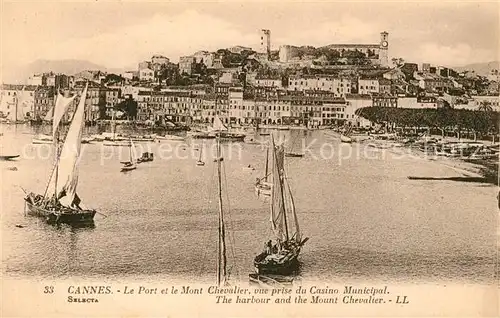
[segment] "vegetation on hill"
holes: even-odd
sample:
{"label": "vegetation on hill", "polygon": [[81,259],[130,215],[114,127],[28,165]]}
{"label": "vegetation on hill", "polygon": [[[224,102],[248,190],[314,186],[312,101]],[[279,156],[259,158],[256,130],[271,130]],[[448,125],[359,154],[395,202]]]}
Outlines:
{"label": "vegetation on hill", "polygon": [[368,107],[357,109],[356,114],[375,123],[385,125],[390,129],[394,127],[411,128],[420,128],[425,127],[433,129],[440,129],[444,134],[444,131],[471,132],[476,136],[478,134],[482,136],[493,133],[498,133],[498,123],[500,119],[500,113],[492,111],[490,103],[483,103],[478,110],[452,109],[448,107],[444,107],[436,109],[411,109],[387,107]]}

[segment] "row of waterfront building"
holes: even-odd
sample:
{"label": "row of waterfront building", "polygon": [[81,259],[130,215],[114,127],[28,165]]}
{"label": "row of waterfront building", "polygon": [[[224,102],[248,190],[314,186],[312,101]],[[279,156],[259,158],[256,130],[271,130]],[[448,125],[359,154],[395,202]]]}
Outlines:
{"label": "row of waterfront building", "polygon": [[[166,119],[175,122],[184,124],[213,122],[216,113],[226,123],[248,124],[258,122],[264,124],[308,124],[318,126],[341,124],[349,122],[357,126],[370,125],[367,121],[355,114],[357,110],[364,107],[437,108],[442,106],[444,101],[456,108],[478,109],[481,104],[487,103],[496,111],[500,110],[498,96],[472,96],[461,100],[450,94],[427,94],[423,96],[410,96],[403,94],[391,94],[380,89],[380,81],[373,79],[373,84],[359,81],[357,91],[353,93],[350,81],[339,79],[331,79],[337,83],[336,89],[327,90],[311,89],[284,89],[262,86],[257,86],[245,89],[241,86],[226,84],[218,84],[213,87],[202,85],[156,89],[150,87],[128,86],[108,87],[91,82],[88,91],[86,114],[86,120],[93,121],[109,117],[118,104],[127,100],[137,102],[137,120],[143,121],[150,120],[154,121]],[[11,120],[37,120],[45,118],[54,105],[55,91],[54,87],[13,85],[3,84],[0,96],[1,100],[0,110],[3,116]],[[76,94],[83,89],[83,85],[77,84],[70,90],[65,90],[65,94]],[[360,91],[364,85],[369,87],[369,91]]]}

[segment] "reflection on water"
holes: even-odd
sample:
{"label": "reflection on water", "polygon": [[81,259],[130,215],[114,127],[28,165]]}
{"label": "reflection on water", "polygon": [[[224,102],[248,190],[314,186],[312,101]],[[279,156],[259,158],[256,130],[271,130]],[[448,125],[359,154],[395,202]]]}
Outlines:
{"label": "reflection on water", "polygon": [[[360,144],[344,145],[320,131],[292,132],[311,145],[304,158],[286,158],[287,169],[304,235],[310,238],[301,253],[301,279],[335,281],[346,279],[378,278],[384,280],[412,281],[441,279],[483,282],[492,281],[495,269],[497,213],[495,187],[466,182],[408,180],[409,175],[425,178],[458,178],[458,173],[435,162],[360,150]],[[93,228],[72,228],[66,225],[51,226],[41,220],[23,215],[23,193],[19,186],[29,190],[44,191],[52,162],[49,149],[42,153],[37,145],[31,145],[32,132],[29,127],[3,126],[2,150],[22,154],[16,162],[0,162],[2,174],[2,267],[6,275],[99,278],[148,276],[182,278],[204,282],[214,282],[216,274],[217,222],[217,207],[215,165],[211,159],[202,167],[196,165],[199,154],[195,148],[210,147],[214,141],[188,140],[186,146],[175,148],[175,142],[150,143],[147,147],[155,154],[155,161],[139,165],[138,169],[126,174],[120,173],[119,153],[125,157],[129,150],[105,148],[100,143],[84,145],[79,187],[79,194],[85,205],[98,210]],[[246,280],[253,267],[252,260],[271,236],[269,221],[269,203],[256,197],[253,186],[256,178],[262,176],[265,168],[265,150],[257,144],[241,144],[239,148],[224,144],[225,154],[223,180],[225,192],[224,205],[227,210],[228,256],[232,279]],[[166,158],[160,155],[165,143],[170,143],[177,152]],[[288,136],[292,131],[279,131],[282,136]],[[245,169],[250,163],[256,170]],[[6,169],[15,165],[17,172]]]}

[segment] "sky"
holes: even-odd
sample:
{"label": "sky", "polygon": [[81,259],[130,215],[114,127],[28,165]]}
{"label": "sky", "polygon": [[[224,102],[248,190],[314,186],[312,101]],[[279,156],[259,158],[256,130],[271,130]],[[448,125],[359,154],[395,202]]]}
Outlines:
{"label": "sky", "polygon": [[270,29],[272,48],[277,50],[282,44],[320,46],[337,43],[379,43],[380,32],[389,31],[389,57],[401,57],[406,61],[419,63],[426,62],[449,66],[459,66],[471,63],[499,60],[498,42],[499,38],[499,2],[431,2],[422,0],[417,2],[382,2],[374,1],[328,2],[319,0],[313,1],[251,1],[185,2],[168,1],[160,2],[103,1],[16,1],[1,0],[1,70],[11,69],[41,59],[57,60],[62,59],[82,59],[110,68],[137,68],[137,62],[150,59],[153,54],[163,54],[177,63],[179,56],[191,54],[199,50],[211,50],[238,45],[242,45],[257,48],[259,41],[259,30],[263,28]]}

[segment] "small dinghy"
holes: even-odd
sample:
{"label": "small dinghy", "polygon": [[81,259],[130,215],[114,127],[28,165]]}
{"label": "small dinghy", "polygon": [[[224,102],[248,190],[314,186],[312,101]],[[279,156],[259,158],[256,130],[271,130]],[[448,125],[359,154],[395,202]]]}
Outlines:
{"label": "small dinghy", "polygon": [[0,155],[0,160],[11,160],[19,157],[21,155]]}
{"label": "small dinghy", "polygon": [[135,147],[132,140],[130,140],[130,149],[129,156],[130,160],[129,161],[124,163],[124,165],[121,169],[121,172],[125,172],[129,171],[134,170],[137,168],[137,161],[135,153]]}

